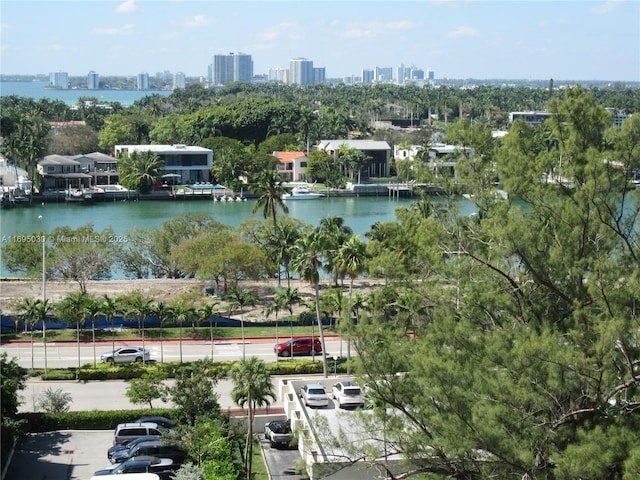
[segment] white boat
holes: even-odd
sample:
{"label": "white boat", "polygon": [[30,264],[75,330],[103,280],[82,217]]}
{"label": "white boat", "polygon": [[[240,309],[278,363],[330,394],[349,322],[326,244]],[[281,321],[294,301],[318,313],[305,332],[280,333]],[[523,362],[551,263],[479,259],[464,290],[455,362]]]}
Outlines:
{"label": "white boat", "polygon": [[282,200],[310,200],[319,198],[324,197],[324,194],[316,191],[314,191],[307,187],[296,187],[292,189],[291,193],[286,193],[282,195]]}

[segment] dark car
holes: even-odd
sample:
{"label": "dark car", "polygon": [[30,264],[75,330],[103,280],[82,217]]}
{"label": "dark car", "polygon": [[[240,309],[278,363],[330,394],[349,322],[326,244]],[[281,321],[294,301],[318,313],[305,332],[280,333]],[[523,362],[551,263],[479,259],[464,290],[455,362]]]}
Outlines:
{"label": "dark car", "polygon": [[288,357],[294,355],[314,355],[322,352],[322,344],[317,337],[293,337],[293,338],[283,343],[276,344],[274,347],[274,352],[277,356],[284,357]]}
{"label": "dark car", "polygon": [[112,463],[120,463],[125,462],[135,457],[150,456],[161,458],[168,458],[172,459],[174,463],[181,464],[186,457],[185,451],[175,445],[167,444],[157,440],[153,440],[154,441],[141,442],[128,449],[119,451],[114,453],[111,458]]}
{"label": "dark car", "polygon": [[178,423],[166,417],[158,416],[148,416],[146,417],[142,417],[134,421],[134,423],[143,423],[148,422],[155,423],[165,428],[170,429],[174,428]]}
{"label": "dark car", "polygon": [[153,441],[157,441],[159,437],[155,435],[149,435],[145,436],[139,437],[127,443],[123,444],[116,444],[112,446],[108,449],[107,456],[110,461],[112,457],[116,452],[127,450],[140,443],[144,442]]}
{"label": "dark car", "polygon": [[163,480],[170,480],[174,475],[176,471],[180,469],[180,464],[174,463],[171,459],[145,456],[147,457],[136,457],[123,463],[115,465],[111,468],[96,471],[93,476],[99,476],[118,475],[130,473],[152,473],[156,474]]}
{"label": "dark car", "polygon": [[270,443],[271,447],[288,447],[292,441],[292,434],[289,420],[277,420],[265,424],[264,431],[265,437]]}

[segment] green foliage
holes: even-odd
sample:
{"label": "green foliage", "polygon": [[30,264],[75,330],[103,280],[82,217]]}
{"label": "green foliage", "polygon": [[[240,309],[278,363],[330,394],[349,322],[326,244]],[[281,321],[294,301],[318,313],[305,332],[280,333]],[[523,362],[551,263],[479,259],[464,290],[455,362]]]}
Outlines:
{"label": "green foliage", "polygon": [[118,159],[118,168],[120,180],[123,186],[131,190],[136,190],[143,194],[150,193],[154,182],[162,175],[164,167],[164,163],[156,153],[149,151],[135,151]]}
{"label": "green foliage", "polygon": [[172,403],[178,407],[180,412],[178,419],[188,425],[195,425],[198,417],[214,415],[219,412],[218,394],[213,390],[219,379],[211,374],[209,360],[194,362],[177,371],[175,375],[175,384],[167,389],[168,397]]}
{"label": "green foliage", "polygon": [[14,417],[20,404],[19,395],[19,391],[25,388],[26,370],[18,365],[14,358],[9,360],[6,351],[0,354],[0,379],[1,399],[0,406],[3,419],[6,418]]}
{"label": "green foliage", "polygon": [[152,401],[164,398],[165,390],[163,382],[167,377],[157,369],[146,371],[140,378],[135,378],[130,381],[126,391],[126,395],[133,404],[148,404],[149,408],[153,408]]}
{"label": "green foliage", "polygon": [[47,413],[61,413],[66,412],[69,410],[72,399],[71,394],[60,389],[53,390],[52,388],[47,388],[39,397],[37,401],[37,407]]}

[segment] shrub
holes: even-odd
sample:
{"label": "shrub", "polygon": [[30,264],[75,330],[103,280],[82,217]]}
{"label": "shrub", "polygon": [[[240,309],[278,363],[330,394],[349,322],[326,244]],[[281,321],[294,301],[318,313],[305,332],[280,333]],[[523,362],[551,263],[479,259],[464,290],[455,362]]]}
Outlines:
{"label": "shrub", "polygon": [[42,393],[37,402],[37,407],[45,412],[52,413],[59,413],[66,412],[69,410],[72,399],[71,394],[60,389],[54,390],[52,388],[48,388]]}

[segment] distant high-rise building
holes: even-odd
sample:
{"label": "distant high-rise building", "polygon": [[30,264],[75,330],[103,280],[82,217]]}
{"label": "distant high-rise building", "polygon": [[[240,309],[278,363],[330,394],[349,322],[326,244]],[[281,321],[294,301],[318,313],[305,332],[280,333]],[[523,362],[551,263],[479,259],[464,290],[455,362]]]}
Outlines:
{"label": "distant high-rise building", "polygon": [[324,83],[326,79],[326,71],[325,67],[315,67],[313,68],[314,78],[314,83],[318,84],[320,83]]}
{"label": "distant high-rise building", "polygon": [[231,53],[228,55],[214,55],[213,59],[212,76],[212,84],[217,85],[225,85],[235,81],[251,83],[253,79],[253,63],[251,55],[240,53]]}
{"label": "distant high-rise building", "polygon": [[149,77],[148,73],[139,73],[137,76],[137,90],[148,90],[149,88]]}
{"label": "distant high-rise building", "polygon": [[290,60],[290,74],[289,83],[291,84],[306,85],[314,83],[315,79],[315,74],[313,65],[313,61],[308,60],[305,58],[295,58]]}
{"label": "distant high-rise building", "polygon": [[362,83],[365,84],[369,84],[373,83],[375,77],[374,76],[374,71],[369,69],[363,69],[362,72]]}
{"label": "distant high-rise building", "polygon": [[430,83],[432,83],[434,81],[435,77],[435,75],[433,71],[429,70],[427,72],[427,78]]}
{"label": "distant high-rise building", "polygon": [[410,76],[409,76],[411,80],[424,80],[425,78],[424,70],[420,69],[417,68],[412,66],[410,72]]}
{"label": "distant high-rise building", "polygon": [[375,67],[374,72],[374,82],[388,82],[392,81],[393,73],[392,74],[393,69],[390,67]]}
{"label": "distant high-rise building", "polygon": [[99,74],[94,71],[90,71],[87,76],[87,88],[90,90],[94,90],[99,89]]}
{"label": "distant high-rise building", "polygon": [[268,74],[268,79],[270,82],[287,83],[288,79],[288,74],[289,70],[281,68],[270,68]]}
{"label": "distant high-rise building", "polygon": [[69,77],[67,72],[50,72],[50,78],[49,85],[54,88],[63,89],[69,89]]}
{"label": "distant high-rise building", "polygon": [[182,72],[178,72],[174,74],[173,79],[173,89],[184,89],[186,85],[186,78],[184,73]]}
{"label": "distant high-rise building", "polygon": [[396,72],[396,83],[400,84],[404,84],[407,79],[407,70],[409,70],[405,68],[404,64],[401,64],[397,67]]}

